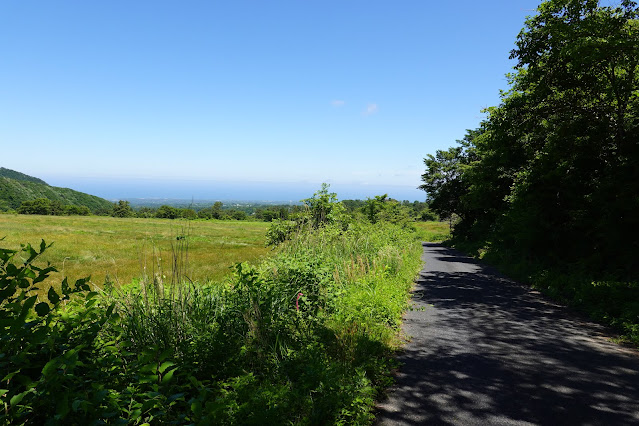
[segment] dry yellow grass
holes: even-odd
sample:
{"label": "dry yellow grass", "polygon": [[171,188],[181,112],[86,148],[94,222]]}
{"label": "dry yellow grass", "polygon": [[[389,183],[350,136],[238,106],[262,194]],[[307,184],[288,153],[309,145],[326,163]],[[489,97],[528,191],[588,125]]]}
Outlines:
{"label": "dry yellow grass", "polygon": [[177,238],[182,235],[188,235],[188,263],[187,276],[194,281],[203,282],[219,279],[229,273],[229,266],[240,261],[255,261],[267,255],[271,249],[265,247],[265,233],[269,224],[258,222],[218,221],[182,221],[176,220],[98,217],[5,215],[0,215],[0,238],[5,237],[0,243],[1,248],[18,249],[21,244],[30,243],[35,246],[43,239],[47,243],[54,243],[42,258],[44,262],[48,261],[61,272],[52,275],[49,283],[56,285],[65,276],[72,280],[92,275],[91,283],[99,286],[103,283],[107,275],[118,284],[125,284],[143,276],[145,264],[149,275],[152,270],[158,271],[158,263],[165,274],[170,276],[172,256],[171,247],[180,242]]}

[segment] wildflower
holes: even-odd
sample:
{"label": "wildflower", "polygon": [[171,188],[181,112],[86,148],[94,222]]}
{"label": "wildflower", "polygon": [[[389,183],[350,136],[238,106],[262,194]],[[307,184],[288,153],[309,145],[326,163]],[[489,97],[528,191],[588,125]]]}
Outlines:
{"label": "wildflower", "polygon": [[299,311],[299,301],[300,297],[304,296],[303,295],[303,293],[299,292],[301,293],[298,293],[296,301],[296,310]]}

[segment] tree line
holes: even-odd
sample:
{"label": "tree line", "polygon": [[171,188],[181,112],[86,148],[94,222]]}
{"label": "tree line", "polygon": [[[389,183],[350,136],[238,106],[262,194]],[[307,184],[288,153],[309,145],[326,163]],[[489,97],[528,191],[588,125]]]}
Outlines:
{"label": "tree line", "polygon": [[[277,220],[293,220],[303,214],[304,205],[283,205],[247,206],[240,208],[225,205],[219,201],[208,207],[201,208],[181,207],[166,205],[155,207],[146,206],[134,208],[129,201],[121,200],[113,204],[110,209],[104,208],[93,212],[87,207],[71,205],[65,205],[58,201],[44,198],[33,200],[23,201],[17,211],[20,214],[55,215],[87,215],[94,214],[103,216],[176,219],[256,220],[270,222]],[[365,200],[346,200],[342,201],[345,210],[353,215],[368,219],[374,223],[382,216],[386,218],[401,217],[412,220],[438,220],[438,216],[430,209],[428,203],[416,201],[412,202],[406,200],[401,202],[384,195]]]}
{"label": "tree line", "polygon": [[433,210],[443,216],[457,218],[454,238],[499,256],[545,267],[577,266],[601,276],[637,277],[637,264],[634,258],[639,249],[639,25],[637,3],[625,0],[615,7],[601,6],[594,0],[549,0],[541,4],[536,15],[527,19],[510,57],[518,62],[509,77],[509,90],[502,92],[500,105],[486,109],[487,117],[477,129],[468,131],[458,145],[425,158],[426,171],[420,188],[427,192]]}

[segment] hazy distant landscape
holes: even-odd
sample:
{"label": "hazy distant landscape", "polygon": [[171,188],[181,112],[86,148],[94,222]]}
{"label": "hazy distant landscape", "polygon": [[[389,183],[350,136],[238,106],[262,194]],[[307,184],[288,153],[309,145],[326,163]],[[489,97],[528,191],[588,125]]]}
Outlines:
{"label": "hazy distant landscape", "polygon": [[[275,182],[265,181],[245,182],[179,179],[101,178],[54,177],[41,176],[48,182],[57,186],[68,187],[114,201],[123,200],[145,199],[208,200],[232,202],[237,201],[281,204],[298,202],[316,190],[322,182]],[[410,186],[375,184],[370,185],[333,183],[331,186],[341,199],[363,199],[386,193],[397,200],[425,201],[425,194],[417,188],[417,184]]]}

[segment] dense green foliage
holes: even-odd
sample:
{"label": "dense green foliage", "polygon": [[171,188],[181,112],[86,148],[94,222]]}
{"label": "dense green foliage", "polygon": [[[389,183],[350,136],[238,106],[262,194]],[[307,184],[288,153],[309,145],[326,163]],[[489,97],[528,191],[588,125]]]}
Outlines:
{"label": "dense green foliage", "polygon": [[401,202],[388,198],[387,193],[367,200],[348,200],[344,202],[337,202],[337,194],[329,192],[329,185],[323,184],[321,189],[310,198],[302,200],[302,206],[296,208],[288,216],[288,220],[279,219],[273,220],[272,224],[267,233],[267,244],[272,245],[277,245],[289,239],[297,233],[309,227],[315,229],[327,225],[333,225],[346,230],[352,221],[372,223],[381,222],[395,224],[415,230],[413,225],[417,220],[438,219],[437,215],[431,211],[425,203],[418,203]]}
{"label": "dense green foliage", "polygon": [[0,167],[0,177],[4,177],[9,178],[20,181],[32,182],[39,183],[44,185],[48,185],[46,182],[38,178],[34,177],[9,169],[3,168],[5,167]]}
{"label": "dense green foliage", "polygon": [[60,202],[55,200],[54,201],[44,198],[40,198],[33,200],[23,201],[17,211],[18,213],[23,214],[54,215],[77,215],[86,216],[92,213],[91,212],[88,207],[84,206],[68,205],[64,205]]}
{"label": "dense green foliage", "polygon": [[541,4],[536,15],[528,19],[516,42],[511,58],[517,61],[515,72],[509,76],[510,89],[502,94],[502,103],[487,110],[488,116],[478,129],[469,132],[458,146],[426,157],[422,188],[428,192],[432,208],[441,215],[456,218],[454,241],[458,245],[485,253],[486,258],[503,265],[520,277],[525,277],[566,301],[583,306],[598,317],[623,325],[638,340],[639,289],[635,283],[639,278],[639,265],[635,258],[639,248],[639,69],[639,11],[635,2],[625,1],[614,7],[602,7],[594,0],[548,0]]}
{"label": "dense green foliage", "polygon": [[233,277],[224,283],[194,284],[183,276],[189,236],[176,239],[172,274],[153,273],[123,289],[98,294],[89,291],[86,280],[79,280],[73,288],[64,282],[60,291],[50,290],[44,302],[29,294],[53,271],[53,267],[36,268],[37,259],[47,247],[43,242],[38,252],[28,245],[19,252],[0,249],[0,324],[3,328],[0,349],[2,378],[0,423],[38,424],[163,423],[188,424],[365,424],[371,422],[374,397],[389,384],[392,350],[395,345],[402,312],[407,308],[408,292],[419,266],[421,248],[409,227],[378,220],[375,224],[351,220],[325,187],[309,200],[303,227],[270,258],[259,265],[235,264]]}
{"label": "dense green foliage", "polygon": [[[54,211],[64,211],[68,206],[85,207],[94,213],[104,210],[111,210],[112,203],[99,197],[72,190],[68,188],[62,188],[50,186],[39,179],[6,169],[1,169],[2,173],[0,176],[0,211],[15,210],[19,209],[22,204],[26,202],[27,204],[38,200],[45,199],[62,207]],[[45,213],[48,214],[58,214],[56,213]]]}
{"label": "dense green foliage", "polygon": [[[43,241],[38,250],[28,245],[17,251],[0,249],[0,370],[3,377],[0,399],[5,408],[0,415],[3,424],[42,424],[81,423],[93,414],[102,413],[109,408],[111,397],[103,385],[110,379],[110,371],[104,368],[109,359],[103,358],[110,343],[101,338],[101,332],[106,324],[113,316],[114,305],[102,306],[96,297],[98,293],[90,292],[86,279],[78,280],[72,288],[64,279],[60,292],[49,287],[46,301],[38,301],[38,296],[32,295],[55,268],[48,266],[43,268],[35,266],[34,262],[48,247]],[[75,295],[74,300],[63,309],[64,304]]]}
{"label": "dense green foliage", "polygon": [[401,212],[401,216],[413,218],[416,221],[435,221],[439,220],[439,216],[432,210],[427,202],[413,201],[404,200],[400,202],[388,197],[388,193],[381,196],[376,196],[372,199],[362,200],[343,200],[342,202],[347,212],[353,215],[362,214],[371,220],[371,203],[375,204],[378,200],[384,204],[377,203],[373,210],[378,210],[382,205],[384,210],[386,211],[385,215],[390,211]]}

